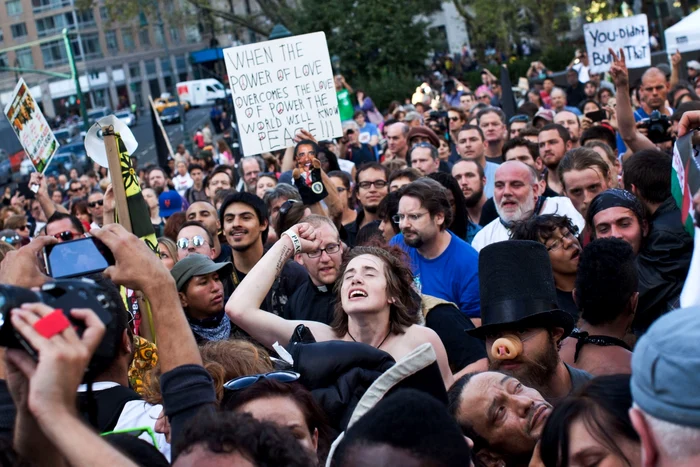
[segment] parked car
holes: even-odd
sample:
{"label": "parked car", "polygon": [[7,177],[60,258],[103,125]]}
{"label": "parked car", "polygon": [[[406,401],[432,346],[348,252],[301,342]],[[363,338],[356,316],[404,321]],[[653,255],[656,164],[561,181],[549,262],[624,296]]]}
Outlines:
{"label": "parked car", "polygon": [[108,107],[103,107],[94,109],[88,111],[88,119],[91,124],[108,115],[110,115],[114,112]]}
{"label": "parked car", "polygon": [[[79,163],[76,155],[70,152],[59,153],[57,150],[49,164],[49,165],[45,171],[45,175],[56,175],[63,174],[68,175],[71,169],[75,167],[79,169]],[[31,167],[31,162],[29,162],[29,163]]]}
{"label": "parked car", "polygon": [[5,150],[0,149],[0,185],[5,185],[11,181],[12,172],[10,163],[9,156]]}
{"label": "parked car", "polygon": [[79,142],[60,146],[59,148],[54,156],[54,160],[58,155],[67,154],[73,154],[75,157],[75,167],[82,173],[84,173],[92,168],[93,164],[91,159],[87,155],[83,142]]}
{"label": "parked car", "polygon": [[162,110],[160,117],[163,124],[178,123],[180,122],[180,113],[178,107],[167,107]]}
{"label": "parked car", "polygon": [[135,115],[129,110],[122,110],[115,113],[115,116],[129,127],[136,125],[137,119]]}

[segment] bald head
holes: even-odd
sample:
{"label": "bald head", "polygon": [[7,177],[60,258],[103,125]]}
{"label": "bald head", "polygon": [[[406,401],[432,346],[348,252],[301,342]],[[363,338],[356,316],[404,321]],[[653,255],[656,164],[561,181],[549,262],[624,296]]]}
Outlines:
{"label": "bald head", "polygon": [[505,177],[506,175],[515,174],[522,176],[523,180],[527,180],[531,184],[536,184],[538,180],[537,172],[530,166],[518,160],[513,160],[502,163],[496,171],[495,180],[499,181],[499,173],[501,178]]}
{"label": "bald head", "polygon": [[651,67],[642,75],[642,84],[640,90],[640,95],[643,109],[649,114],[654,110],[662,110],[666,100],[668,91],[668,83],[665,74],[657,68]]}
{"label": "bald head", "polygon": [[666,79],[666,75],[659,69],[655,67],[651,67],[645,71],[641,79],[643,84],[646,80],[653,78],[660,78],[664,80]]}
{"label": "bald head", "polygon": [[552,106],[555,111],[559,112],[563,110],[567,104],[567,100],[566,93],[560,88],[555,88],[551,91],[550,95]]}
{"label": "bald head", "polygon": [[386,137],[389,151],[394,155],[404,159],[406,158],[408,150],[408,142],[407,138],[409,130],[409,126],[402,122],[398,122],[389,126],[386,131]]}

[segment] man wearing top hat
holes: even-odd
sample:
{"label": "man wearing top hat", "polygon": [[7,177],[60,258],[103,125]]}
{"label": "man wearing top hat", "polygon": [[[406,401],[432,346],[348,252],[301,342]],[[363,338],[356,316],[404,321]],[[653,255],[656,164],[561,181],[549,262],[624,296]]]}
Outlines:
{"label": "man wearing top hat", "polygon": [[550,401],[564,397],[587,382],[593,376],[583,371],[569,366],[560,360],[558,350],[563,339],[569,336],[575,325],[575,319],[557,305],[557,295],[550,261],[547,250],[540,242],[511,240],[490,245],[483,249],[479,257],[479,276],[482,326],[466,332],[485,341],[490,370],[513,376],[525,384],[536,389]]}

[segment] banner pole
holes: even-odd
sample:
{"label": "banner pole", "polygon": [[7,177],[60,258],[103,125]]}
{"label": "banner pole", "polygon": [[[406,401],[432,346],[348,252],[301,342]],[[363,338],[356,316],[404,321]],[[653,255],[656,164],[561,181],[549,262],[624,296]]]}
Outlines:
{"label": "banner pole", "polygon": [[123,179],[119,151],[117,145],[113,125],[102,127],[102,132],[107,156],[110,179],[112,183],[112,188],[115,198],[115,204],[117,216],[117,222],[125,228],[129,232],[133,232],[131,221],[128,208],[125,189]]}

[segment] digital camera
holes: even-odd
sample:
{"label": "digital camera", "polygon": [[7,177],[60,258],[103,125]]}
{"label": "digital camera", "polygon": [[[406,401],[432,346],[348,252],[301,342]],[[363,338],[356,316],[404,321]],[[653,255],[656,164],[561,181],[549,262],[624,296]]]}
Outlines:
{"label": "digital camera", "polygon": [[672,136],[667,132],[671,125],[670,121],[666,115],[662,115],[658,110],[653,110],[648,119],[641,120],[643,127],[648,129],[648,133],[647,136],[652,143],[660,143],[672,140]]}

